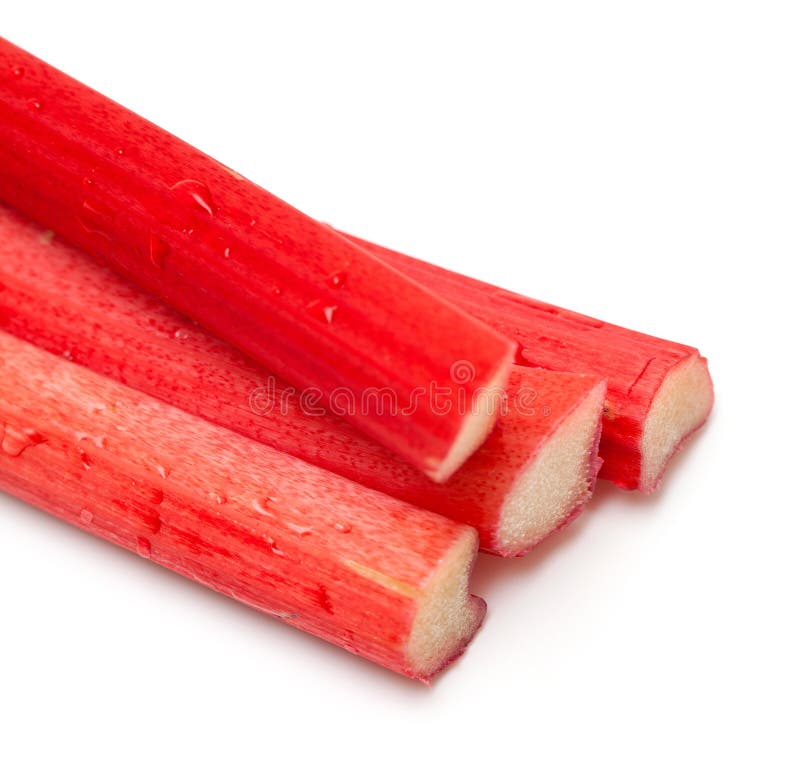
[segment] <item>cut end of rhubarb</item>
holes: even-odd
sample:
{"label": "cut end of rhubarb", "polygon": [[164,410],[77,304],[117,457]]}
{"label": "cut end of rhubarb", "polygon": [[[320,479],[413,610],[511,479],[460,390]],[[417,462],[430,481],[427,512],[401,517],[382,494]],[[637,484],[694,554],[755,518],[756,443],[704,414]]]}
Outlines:
{"label": "cut end of rhubarb", "polygon": [[484,442],[492,430],[499,416],[502,402],[497,400],[507,386],[514,360],[514,348],[512,347],[502,365],[486,385],[478,388],[473,395],[470,409],[466,414],[461,428],[446,457],[439,462],[431,461],[425,472],[436,483],[445,483]]}
{"label": "cut end of rhubarb", "polygon": [[597,456],[606,386],[604,380],[596,386],[543,444],[530,466],[524,471],[507,497],[503,507],[498,535],[500,552],[508,556],[517,556],[525,553],[550,534],[565,525],[578,515],[592,494],[600,462]]}
{"label": "cut end of rhubarb", "polygon": [[454,545],[445,557],[422,593],[406,651],[409,674],[426,681],[457,658],[464,650],[483,621],[486,609],[485,601],[469,593],[469,581],[478,546],[477,534],[469,529]]}
{"label": "cut end of rhubarb", "polygon": [[645,421],[642,442],[642,456],[640,490],[647,493],[652,492],[658,487],[668,462],[686,439],[704,424],[711,410],[714,398],[712,382],[705,358],[693,354],[673,367],[664,380],[653,400]]}

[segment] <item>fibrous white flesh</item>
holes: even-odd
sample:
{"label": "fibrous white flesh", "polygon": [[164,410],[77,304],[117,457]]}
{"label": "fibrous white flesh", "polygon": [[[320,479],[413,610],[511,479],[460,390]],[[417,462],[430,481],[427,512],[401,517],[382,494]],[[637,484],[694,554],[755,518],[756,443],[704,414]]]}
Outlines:
{"label": "fibrous white flesh", "polygon": [[504,551],[513,554],[521,554],[556,529],[587,500],[593,488],[596,466],[595,454],[605,395],[605,383],[599,383],[542,445],[531,464],[520,477],[507,497],[503,507],[498,537]]}
{"label": "fibrous white flesh", "polygon": [[644,425],[642,440],[642,461],[640,489],[649,493],[657,487],[667,463],[682,441],[705,421],[713,403],[713,387],[705,359],[692,355],[674,367],[666,377],[653,400]]}
{"label": "fibrous white flesh", "polygon": [[428,475],[437,483],[443,483],[483,444],[499,417],[500,404],[494,399],[507,385],[512,364],[511,352],[506,362],[486,385],[476,390],[462,426],[446,457],[436,465],[431,465],[427,471]]}
{"label": "fibrous white flesh", "polygon": [[469,578],[477,547],[477,535],[471,532],[463,535],[446,556],[422,593],[406,651],[408,661],[413,674],[428,678],[456,656],[462,646],[466,645],[480,623],[484,610],[483,604],[471,596],[469,590]]}

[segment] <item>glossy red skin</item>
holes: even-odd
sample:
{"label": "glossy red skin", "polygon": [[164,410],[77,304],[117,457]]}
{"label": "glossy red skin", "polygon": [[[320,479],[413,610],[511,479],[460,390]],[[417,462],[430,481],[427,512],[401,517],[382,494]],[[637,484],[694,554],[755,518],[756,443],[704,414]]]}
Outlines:
{"label": "glossy red skin", "polygon": [[412,278],[422,283],[518,343],[516,363],[561,371],[598,374],[608,379],[608,390],[600,446],[600,457],[604,460],[598,476],[626,489],[645,489],[642,484],[642,436],[645,422],[654,398],[670,371],[688,358],[699,354],[697,349],[611,324],[529,298],[453,272],[355,237],[344,235]]}
{"label": "glossy red skin", "polygon": [[[324,400],[344,388],[359,398],[366,389],[392,388],[400,406],[407,406],[415,388],[456,387],[450,367],[461,359],[471,362],[475,376],[463,387],[472,392],[504,370],[513,360],[513,343],[322,225],[177,138],[0,38],[0,198],[93,255],[97,256],[295,386],[321,388]],[[432,476],[451,448],[465,420],[459,412],[437,413],[427,400],[412,413],[381,413],[357,400],[357,411],[348,419],[361,430]]]}
{"label": "glossy red skin", "polygon": [[[472,529],[368,489],[204,421],[0,331],[0,487],[48,512],[251,606],[396,671],[426,680],[409,666],[405,651],[421,591],[446,555]],[[356,571],[353,562],[394,580],[394,589]],[[460,644],[446,659],[456,658],[466,644]],[[479,615],[484,603],[476,598],[472,604]]]}
{"label": "glossy red skin", "polygon": [[[503,503],[524,470],[533,462],[542,446],[598,383],[598,378],[520,367],[513,369],[509,385],[509,413],[501,419],[487,441],[446,484],[438,484],[333,414],[311,415],[284,382],[274,381],[274,411],[263,413],[269,376],[261,367],[150,295],[144,293],[89,256],[44,233],[39,226],[0,205],[0,328],[50,351],[145,392],[182,409],[377,490],[476,527],[484,551],[504,555],[509,552],[498,539]],[[533,397],[531,415],[515,403],[521,388]]]}

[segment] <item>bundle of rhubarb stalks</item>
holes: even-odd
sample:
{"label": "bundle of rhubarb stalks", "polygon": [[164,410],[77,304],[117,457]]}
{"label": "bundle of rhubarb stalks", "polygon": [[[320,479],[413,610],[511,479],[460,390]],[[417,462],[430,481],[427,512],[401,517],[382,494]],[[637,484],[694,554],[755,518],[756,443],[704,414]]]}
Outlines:
{"label": "bundle of rhubarb stalks", "polygon": [[696,350],[529,299],[355,238],[310,218],[196,149],[0,38],[0,488],[77,526],[295,626],[408,676],[428,680],[462,652],[482,622],[486,605],[468,589],[477,550],[510,557],[523,555],[581,513],[599,476],[627,489],[653,492],[675,450],[706,421],[714,398],[706,362]]}

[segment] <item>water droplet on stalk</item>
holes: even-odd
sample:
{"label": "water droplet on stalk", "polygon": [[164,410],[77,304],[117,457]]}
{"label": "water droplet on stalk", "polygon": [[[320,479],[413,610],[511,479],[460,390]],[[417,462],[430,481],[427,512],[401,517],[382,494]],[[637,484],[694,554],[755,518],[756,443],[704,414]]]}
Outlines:
{"label": "water droplet on stalk", "polygon": [[0,449],[7,455],[11,457],[18,457],[27,449],[42,443],[46,440],[42,435],[31,428],[18,429],[8,425],[5,425]]}
{"label": "water droplet on stalk", "polygon": [[139,555],[144,558],[148,560],[151,556],[152,550],[149,540],[143,537],[137,538],[136,550]]}
{"label": "water droplet on stalk", "polygon": [[170,249],[166,242],[156,235],[151,235],[149,239],[149,254],[151,263],[159,269],[163,269],[165,265]]}
{"label": "water droplet on stalk", "polygon": [[337,531],[345,534],[350,533],[352,528],[348,523],[342,522],[343,523],[336,522],[334,526]]}
{"label": "water droplet on stalk", "polygon": [[346,278],[346,274],[343,272],[337,272],[328,277],[328,283],[331,287],[336,289],[340,288],[344,285]]}
{"label": "water droplet on stalk", "polygon": [[196,180],[182,180],[172,186],[170,190],[176,195],[191,203],[202,210],[210,216],[214,216],[215,212],[215,208],[210,191],[206,185]]}
{"label": "water droplet on stalk", "polygon": [[292,531],[303,537],[307,536],[312,534],[313,530],[310,526],[305,526],[299,525],[292,523],[286,523],[287,528]]}
{"label": "water droplet on stalk", "polygon": [[154,534],[156,534],[160,532],[162,526],[160,514],[154,509],[145,506],[141,511],[141,515],[144,526],[147,530]]}
{"label": "water droplet on stalk", "polygon": [[267,517],[270,513],[269,508],[269,501],[266,497],[252,500],[252,506],[256,512]]}
{"label": "water droplet on stalk", "polygon": [[[109,240],[110,236],[106,230],[105,223],[113,219],[113,213],[97,201],[92,199],[86,199],[82,203],[79,221],[83,228],[90,233],[95,233]],[[91,181],[87,182],[91,185]]]}
{"label": "water droplet on stalk", "polygon": [[[79,432],[75,434],[76,438],[79,443],[87,441],[91,442],[99,449],[107,448],[107,437],[90,435]],[[91,407],[86,407],[91,411],[92,411]]]}
{"label": "water droplet on stalk", "polygon": [[172,470],[168,467],[163,465],[154,459],[147,456],[143,456],[140,461],[147,465],[152,469],[155,470],[162,479],[166,479],[170,474]]}
{"label": "water droplet on stalk", "polygon": [[82,464],[85,470],[90,470],[93,466],[93,462],[90,457],[82,447],[76,447],[77,455],[79,460]]}
{"label": "water droplet on stalk", "polygon": [[79,516],[79,520],[82,524],[87,525],[91,524],[94,520],[94,516],[92,512],[87,509],[81,509]]}
{"label": "water droplet on stalk", "polygon": [[235,179],[241,181],[245,181],[246,178],[231,168],[223,164],[220,164],[220,167]]}
{"label": "water droplet on stalk", "polygon": [[30,109],[37,111],[41,109],[42,105],[41,101],[35,98],[31,98],[27,100],[27,104]]}
{"label": "water droplet on stalk", "polygon": [[[135,498],[140,498],[150,504],[159,505],[164,501],[164,493],[162,489],[152,486],[145,482],[132,478],[130,481],[130,488],[131,496]],[[150,506],[145,506],[146,509],[150,509]]]}
{"label": "water droplet on stalk", "polygon": [[290,620],[299,618],[300,615],[298,613],[288,612],[282,612],[266,609],[262,609],[265,614],[284,620]]}
{"label": "water droplet on stalk", "polygon": [[322,609],[326,611],[326,613],[331,614],[334,612],[332,602],[327,588],[320,583],[317,587],[316,594],[317,601]]}
{"label": "water droplet on stalk", "polygon": [[20,66],[15,66],[12,70],[13,75],[18,78],[24,76],[25,72],[24,68]]}
{"label": "water droplet on stalk", "polygon": [[334,316],[338,308],[336,305],[324,304],[321,300],[317,299],[307,305],[307,311],[319,319],[323,320],[329,324],[333,322]]}

